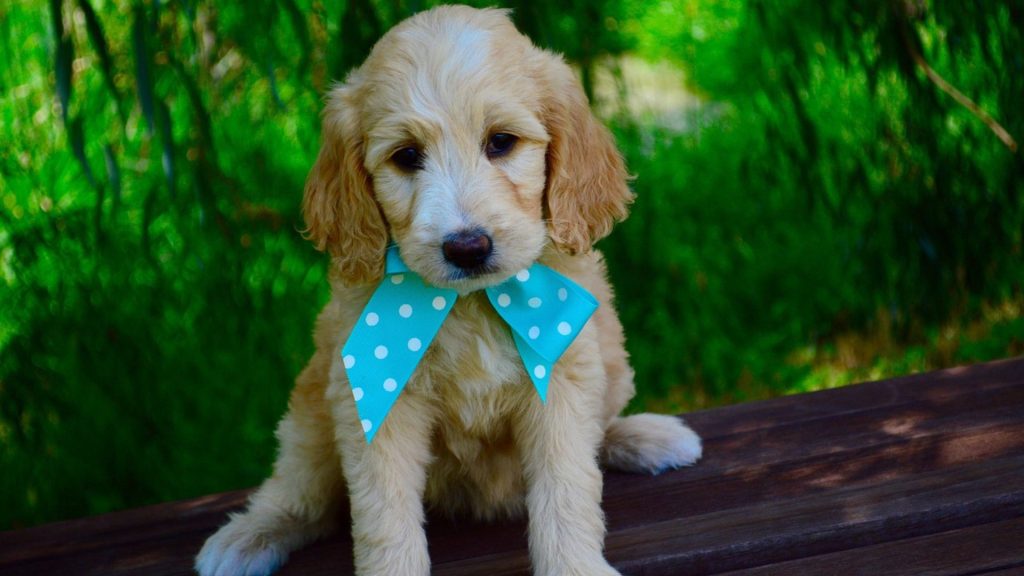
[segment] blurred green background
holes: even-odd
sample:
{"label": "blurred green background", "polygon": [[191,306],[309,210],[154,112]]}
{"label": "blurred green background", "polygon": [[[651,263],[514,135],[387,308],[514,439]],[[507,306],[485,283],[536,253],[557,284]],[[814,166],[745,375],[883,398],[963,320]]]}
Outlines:
{"label": "blurred green background", "polygon": [[[612,126],[636,179],[633,215],[604,243],[641,390],[631,409],[688,410],[846,384],[855,381],[1024,353],[1022,241],[1024,162],[1013,138],[1024,139],[1024,0],[866,0],[859,2],[796,0],[576,0],[565,4],[514,2],[516,23],[539,44],[561,52],[577,67],[599,115]],[[398,20],[433,3],[408,0],[307,0],[203,1],[19,0],[0,7],[0,529],[254,485],[267,476],[276,445],[272,433],[294,378],[311,353],[311,322],[327,298],[326,259],[300,238],[299,204],[305,177],[318,148],[321,94],[364,56],[381,33]]]}

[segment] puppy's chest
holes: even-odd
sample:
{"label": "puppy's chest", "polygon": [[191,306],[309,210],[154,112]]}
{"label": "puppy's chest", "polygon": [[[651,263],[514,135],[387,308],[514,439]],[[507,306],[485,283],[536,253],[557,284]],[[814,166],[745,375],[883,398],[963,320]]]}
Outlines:
{"label": "puppy's chest", "polygon": [[475,294],[460,298],[436,338],[425,360],[425,377],[417,385],[425,387],[424,392],[431,395],[441,408],[442,426],[458,428],[473,435],[490,435],[492,428],[505,425],[510,414],[532,388],[507,326],[484,299]]}

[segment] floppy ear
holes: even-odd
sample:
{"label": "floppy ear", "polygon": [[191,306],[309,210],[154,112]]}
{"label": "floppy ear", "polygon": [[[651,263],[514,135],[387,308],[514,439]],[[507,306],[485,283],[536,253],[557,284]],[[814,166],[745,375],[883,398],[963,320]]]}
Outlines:
{"label": "floppy ear", "polygon": [[345,284],[369,283],[382,277],[388,233],[378,205],[373,196],[371,179],[363,164],[364,145],[358,125],[355,109],[346,102],[350,96],[350,88],[343,86],[332,90],[328,95],[322,123],[322,145],[318,158],[307,179],[302,209],[306,225],[305,236],[320,250],[327,250],[332,256],[336,273]]}
{"label": "floppy ear", "polygon": [[588,101],[574,72],[559,57],[553,56],[547,68],[548,84],[545,106],[545,122],[550,138],[547,155],[548,171],[546,197],[549,220],[549,234],[559,249],[569,253],[587,252],[594,243],[607,235],[615,223],[624,219],[634,196],[627,186],[628,177],[622,157],[615,145],[613,136],[591,113]]}

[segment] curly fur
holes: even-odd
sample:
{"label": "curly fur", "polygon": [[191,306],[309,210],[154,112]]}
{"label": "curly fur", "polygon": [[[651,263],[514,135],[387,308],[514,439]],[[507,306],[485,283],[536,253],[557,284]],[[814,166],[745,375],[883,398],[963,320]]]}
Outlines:
{"label": "curly fur", "polygon": [[[625,470],[655,472],[694,463],[700,456],[700,439],[677,418],[649,415],[619,417],[635,388],[602,256],[591,247],[625,216],[632,198],[624,165],[611,134],[594,119],[575,75],[559,56],[538,49],[515,30],[504,11],[445,6],[422,13],[396,26],[378,42],[366,62],[328,95],[324,113],[322,150],[307,183],[303,205],[309,240],[332,255],[332,298],[319,316],[314,333],[316,352],[299,377],[277,434],[281,448],[271,477],[254,493],[248,507],[208,540],[195,562],[202,576],[265,575],[276,569],[294,549],[335,529],[340,501],[349,497],[356,570],[361,576],[426,576],[431,571],[423,525],[425,505],[446,513],[488,518],[527,514],[534,573],[546,576],[618,574],[603,558],[604,522],[600,506],[602,479],[598,460]],[[382,273],[387,241],[397,242],[409,267],[433,284],[453,287],[462,294],[371,445],[365,441],[339,353]],[[542,405],[525,373],[509,332],[479,289],[507,278],[538,260],[580,283],[597,298],[601,306],[552,371],[547,405]],[[445,235],[466,227],[481,227],[494,238],[494,266],[487,273],[468,278],[455,274],[439,252]],[[484,154],[484,143],[497,130],[519,137],[509,155],[491,159]],[[421,170],[403,170],[390,159],[395,150],[414,143],[426,156]]]}

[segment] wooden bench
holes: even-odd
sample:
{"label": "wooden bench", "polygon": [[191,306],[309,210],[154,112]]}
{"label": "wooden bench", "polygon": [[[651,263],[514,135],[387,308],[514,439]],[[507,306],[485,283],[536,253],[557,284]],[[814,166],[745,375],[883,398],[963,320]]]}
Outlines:
{"label": "wooden bench", "polygon": [[[705,439],[705,458],[697,466],[653,477],[606,473],[604,502],[608,523],[607,558],[626,575],[728,574],[733,575],[1024,575],[1024,358],[704,411],[686,417]],[[238,491],[0,534],[0,575],[190,575],[193,556],[230,511],[241,509],[249,491]],[[430,519],[427,527],[435,575],[529,575],[524,522],[487,525]],[[346,575],[352,573],[351,541],[345,529],[339,535],[294,553],[280,575]]]}

